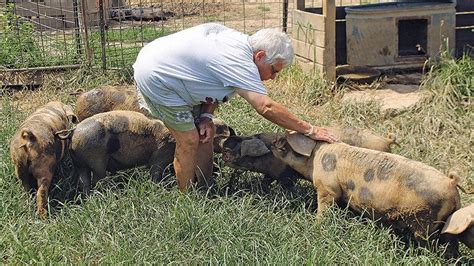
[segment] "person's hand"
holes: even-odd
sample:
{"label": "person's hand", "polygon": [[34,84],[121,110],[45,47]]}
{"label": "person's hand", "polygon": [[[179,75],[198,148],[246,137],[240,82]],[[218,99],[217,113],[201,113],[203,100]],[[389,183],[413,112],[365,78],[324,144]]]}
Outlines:
{"label": "person's hand", "polygon": [[316,140],[320,140],[325,141],[331,143],[339,141],[337,136],[336,136],[328,131],[326,128],[322,127],[313,126],[312,130],[313,131],[306,135],[307,136],[312,139]]}
{"label": "person's hand", "polygon": [[212,132],[214,131],[214,124],[212,120],[212,119],[205,117],[201,118],[200,118],[198,126],[198,128],[200,140],[201,143],[207,143],[212,140],[211,139]]}

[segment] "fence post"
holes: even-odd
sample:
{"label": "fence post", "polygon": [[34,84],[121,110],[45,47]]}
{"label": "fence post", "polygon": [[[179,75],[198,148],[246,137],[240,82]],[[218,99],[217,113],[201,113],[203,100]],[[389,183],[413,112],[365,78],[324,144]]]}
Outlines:
{"label": "fence post", "polygon": [[78,0],[73,0],[73,11],[74,21],[74,25],[76,48],[77,55],[81,55],[82,53],[81,41],[80,36],[79,22],[78,5]]}
{"label": "fence post", "polygon": [[105,44],[106,46],[105,35],[105,24],[103,0],[99,0],[99,19],[100,19],[99,23],[100,31],[101,47],[102,55],[101,54],[102,64],[102,69],[105,70],[106,70],[107,67],[106,62],[106,49]]}
{"label": "fence post", "polygon": [[323,6],[324,28],[324,37],[325,41],[324,45],[323,66],[323,72],[326,78],[331,81],[336,81],[336,48],[335,50],[336,44],[335,40],[336,36],[335,32],[336,18],[336,9],[335,0],[323,0]]}
{"label": "fence post", "polygon": [[86,0],[82,0],[81,3],[82,24],[83,28],[84,38],[84,42],[86,58],[88,63],[88,67],[91,67],[92,61],[91,57],[92,59],[91,50],[89,45],[88,30],[88,22],[87,11],[88,9]]}
{"label": "fence post", "polygon": [[283,3],[283,31],[286,32],[287,32],[288,22],[288,0],[284,0]]}

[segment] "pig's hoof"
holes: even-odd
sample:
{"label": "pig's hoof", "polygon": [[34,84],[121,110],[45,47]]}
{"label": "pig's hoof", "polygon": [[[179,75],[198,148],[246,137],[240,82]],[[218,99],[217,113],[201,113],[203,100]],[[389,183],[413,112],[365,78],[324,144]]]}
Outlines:
{"label": "pig's hoof", "polygon": [[47,211],[44,209],[40,209],[38,212],[39,217],[42,221],[43,220],[47,219]]}

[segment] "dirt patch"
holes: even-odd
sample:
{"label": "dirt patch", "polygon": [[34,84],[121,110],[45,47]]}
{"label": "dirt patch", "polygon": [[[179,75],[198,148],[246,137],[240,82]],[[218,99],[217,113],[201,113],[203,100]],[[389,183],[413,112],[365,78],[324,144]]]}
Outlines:
{"label": "dirt patch", "polygon": [[420,85],[422,81],[423,77],[422,73],[402,73],[400,74],[386,74],[380,78],[378,82],[368,85],[362,85],[350,84],[349,87],[354,90],[345,93],[342,100],[346,102],[351,102],[360,103],[372,101],[380,103],[382,113],[383,112],[398,112],[414,106],[423,98],[423,93],[420,89]]}
{"label": "dirt patch", "polygon": [[422,99],[423,93],[419,89],[419,85],[391,84],[387,84],[380,89],[376,89],[357,91],[350,91],[343,96],[343,102],[351,102],[360,103],[374,101],[379,102],[381,107],[381,111],[386,112],[398,112],[414,106]]}

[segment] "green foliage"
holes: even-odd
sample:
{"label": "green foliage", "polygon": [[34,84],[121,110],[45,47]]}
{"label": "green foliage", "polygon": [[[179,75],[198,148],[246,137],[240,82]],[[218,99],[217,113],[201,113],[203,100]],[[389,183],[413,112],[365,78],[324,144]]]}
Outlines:
{"label": "green foliage", "polygon": [[155,26],[140,25],[140,27],[128,28],[116,29],[118,28],[107,30],[106,33],[106,40],[109,42],[114,42],[119,41],[127,43],[132,42],[150,42],[157,38],[170,34],[172,32],[168,29],[163,27]]}
{"label": "green foliage", "polygon": [[[107,30],[105,36],[105,44],[106,62],[108,67],[117,68],[126,67],[132,65],[143,45],[157,38],[168,35],[172,33],[168,28],[152,26],[142,25],[140,27],[128,28],[116,28]],[[94,56],[92,64],[97,66],[101,64],[102,52],[100,35],[100,31],[91,32],[89,42]]]}
{"label": "green foliage", "polygon": [[257,8],[263,12],[269,12],[271,10],[270,7],[264,4],[262,4],[257,7]]}
{"label": "green foliage", "polygon": [[4,25],[0,34],[0,65],[8,67],[22,67],[33,66],[42,60],[42,54],[40,48],[35,40],[36,36],[35,35],[34,26],[32,23],[25,21],[19,16],[14,14],[13,9],[14,8],[13,4],[9,4],[4,8],[0,10],[0,25]]}
{"label": "green foliage", "polygon": [[428,76],[426,87],[430,88],[434,92],[438,94],[442,94],[446,97],[450,97],[450,101],[461,102],[471,102],[474,95],[474,59],[465,53],[461,58],[457,59],[450,56],[448,52],[443,52],[440,57],[430,69]]}

